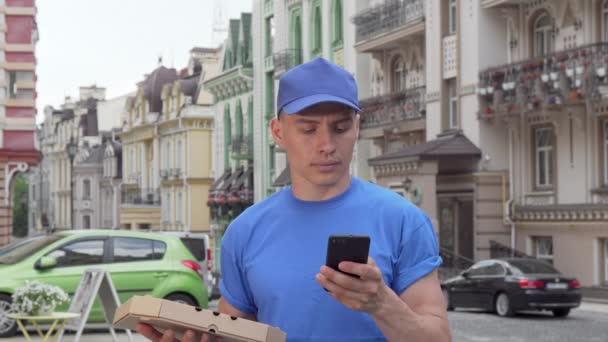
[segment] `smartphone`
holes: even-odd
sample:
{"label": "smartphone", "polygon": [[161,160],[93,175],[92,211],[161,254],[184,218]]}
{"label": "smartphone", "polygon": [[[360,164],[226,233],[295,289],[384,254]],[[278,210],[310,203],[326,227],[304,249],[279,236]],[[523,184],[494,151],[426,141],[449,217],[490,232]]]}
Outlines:
{"label": "smartphone", "polygon": [[[370,240],[369,236],[361,235],[331,235],[328,240],[326,260],[326,265],[336,270],[341,272],[338,268],[339,263],[343,261],[349,261],[359,263],[367,264],[370,244]],[[359,278],[359,276],[345,272],[344,273]]]}

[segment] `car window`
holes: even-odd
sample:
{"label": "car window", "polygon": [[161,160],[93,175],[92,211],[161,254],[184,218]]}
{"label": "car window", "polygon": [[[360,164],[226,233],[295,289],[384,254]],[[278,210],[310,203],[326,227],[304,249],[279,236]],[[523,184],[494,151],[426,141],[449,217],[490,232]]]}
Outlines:
{"label": "car window", "polygon": [[40,238],[35,238],[31,241],[26,243],[23,242],[17,243],[19,245],[9,245],[6,249],[5,248],[0,256],[0,264],[15,264],[24,260],[29,257],[33,254],[48,246],[65,237],[64,235],[51,235]]}
{"label": "car window", "polygon": [[206,257],[205,248],[205,241],[202,239],[197,238],[183,237],[185,238],[181,238],[181,240],[188,249],[198,261],[204,261]]}
{"label": "car window", "polygon": [[488,266],[480,266],[472,269],[468,272],[469,276],[486,276],[488,273]]}
{"label": "car window", "polygon": [[493,263],[493,264],[487,267],[487,276],[503,276],[505,273],[503,266],[497,263]]}
{"label": "car window", "polygon": [[104,247],[105,241],[101,239],[92,239],[90,240],[82,240],[66,244],[47,254],[47,255],[57,259],[57,267],[62,267],[84,265],[103,264]]}
{"label": "car window", "polygon": [[164,242],[154,240],[137,238],[118,237],[113,239],[113,258],[114,262],[131,262],[135,261],[158,260],[162,259],[166,250],[166,246]]}
{"label": "car window", "polygon": [[518,274],[559,274],[560,272],[552,266],[546,262],[534,259],[527,260],[509,260],[514,272]]}

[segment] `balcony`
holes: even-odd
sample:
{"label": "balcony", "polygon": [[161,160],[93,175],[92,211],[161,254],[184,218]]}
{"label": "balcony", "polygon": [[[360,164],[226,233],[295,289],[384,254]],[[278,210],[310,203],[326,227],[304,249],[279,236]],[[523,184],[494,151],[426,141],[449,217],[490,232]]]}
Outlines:
{"label": "balcony", "polygon": [[162,180],[167,180],[169,177],[169,170],[171,169],[164,169],[160,170],[160,175]]}
{"label": "balcony", "polygon": [[298,65],[302,63],[303,59],[302,50],[298,49],[287,49],[277,52],[273,56],[273,62],[275,74],[275,77],[279,77],[281,75],[285,72]]}
{"label": "balcony", "polygon": [[415,35],[423,35],[425,30],[424,21],[424,0],[386,0],[385,2],[376,6],[370,8],[356,15],[352,20],[356,27],[356,42],[355,46],[358,52],[369,52],[383,50],[397,46],[402,43],[408,36]]}
{"label": "balcony", "polygon": [[361,116],[362,124],[361,122],[362,138],[369,138],[383,135],[383,130],[387,127],[403,126],[404,130],[408,131],[424,129],[425,125],[425,117],[426,105],[425,101],[426,87],[420,87],[390,94],[371,98],[360,101],[360,106],[362,110]]}
{"label": "balcony", "polygon": [[159,189],[124,189],[122,192],[122,204],[124,205],[151,206],[160,206],[161,202],[160,193]]}
{"label": "balcony", "polygon": [[170,169],[170,174],[172,178],[177,179],[181,177],[182,175],[182,173],[181,168],[172,168],[174,169]]}
{"label": "balcony", "polygon": [[482,0],[481,2],[482,8],[487,9],[491,8],[512,7],[516,7],[521,4],[522,0]]}
{"label": "balcony", "polygon": [[480,80],[477,91],[480,99],[479,119],[492,119],[498,116],[518,115],[522,113],[538,111],[542,109],[558,109],[563,106],[584,104],[588,101],[597,101],[608,97],[608,43],[599,43],[582,46],[574,49],[560,51],[541,57],[484,70],[479,75]]}
{"label": "balcony", "polygon": [[231,147],[232,155],[232,159],[242,159],[251,160],[253,157],[253,141],[252,136],[237,136],[232,139]]}

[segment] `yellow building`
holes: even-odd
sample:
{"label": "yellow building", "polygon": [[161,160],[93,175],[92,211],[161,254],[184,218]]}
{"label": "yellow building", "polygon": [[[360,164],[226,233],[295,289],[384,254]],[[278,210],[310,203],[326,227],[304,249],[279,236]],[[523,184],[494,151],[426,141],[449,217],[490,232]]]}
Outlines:
{"label": "yellow building", "polygon": [[122,199],[120,211],[121,227],[128,229],[139,229],[185,231],[209,231],[209,211],[197,209],[205,207],[209,188],[213,180],[211,174],[211,141],[213,126],[213,117],[211,96],[201,89],[201,77],[208,77],[216,72],[217,50],[196,48],[191,51],[190,65],[178,74],[176,70],[160,66],[139,83],[136,95],[127,102],[123,117],[123,130],[120,136],[123,146],[123,162]]}

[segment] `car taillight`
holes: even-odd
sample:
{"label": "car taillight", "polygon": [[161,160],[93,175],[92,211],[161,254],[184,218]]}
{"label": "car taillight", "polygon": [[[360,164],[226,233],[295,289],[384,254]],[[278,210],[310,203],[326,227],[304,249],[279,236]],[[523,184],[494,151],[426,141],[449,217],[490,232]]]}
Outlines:
{"label": "car taillight", "polygon": [[571,288],[580,288],[580,283],[579,281],[575,279],[575,280],[570,281],[569,286]]}
{"label": "car taillight", "polygon": [[207,270],[210,271],[212,270],[213,266],[213,262],[212,253],[211,249],[207,249]]}
{"label": "car taillight", "polygon": [[539,280],[535,280],[521,279],[520,281],[519,279],[519,284],[520,288],[531,289],[535,289],[542,288],[545,286],[544,282]]}
{"label": "car taillight", "polygon": [[198,262],[190,260],[182,260],[181,263],[185,266],[191,269],[201,276],[202,276],[200,264],[199,266]]}

